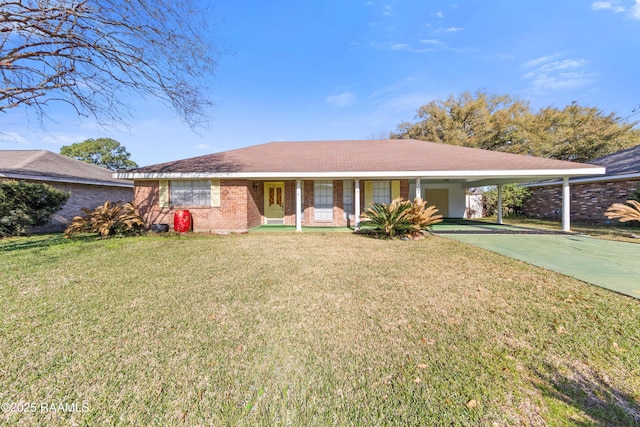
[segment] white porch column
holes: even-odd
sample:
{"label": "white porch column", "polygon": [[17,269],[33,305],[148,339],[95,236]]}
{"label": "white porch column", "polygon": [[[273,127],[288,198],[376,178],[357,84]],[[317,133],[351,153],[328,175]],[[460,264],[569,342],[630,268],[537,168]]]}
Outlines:
{"label": "white porch column", "polygon": [[570,225],[570,194],[569,177],[563,177],[562,192],[562,232],[571,232]]}
{"label": "white porch column", "polygon": [[499,224],[503,224],[503,211],[502,206],[503,202],[502,197],[502,185],[498,185],[497,188],[498,195],[497,208],[497,223]]}
{"label": "white porch column", "polygon": [[417,198],[422,199],[421,182],[421,178],[416,178],[416,191],[415,198]]}
{"label": "white porch column", "polygon": [[302,196],[301,183],[301,179],[296,179],[296,229],[297,233],[302,231],[301,226],[301,218],[302,213],[301,200]]}
{"label": "white porch column", "polygon": [[354,203],[355,229],[355,230],[359,230],[360,218],[360,181],[359,179],[355,179],[354,185],[354,189],[355,193],[354,196],[355,198]]}

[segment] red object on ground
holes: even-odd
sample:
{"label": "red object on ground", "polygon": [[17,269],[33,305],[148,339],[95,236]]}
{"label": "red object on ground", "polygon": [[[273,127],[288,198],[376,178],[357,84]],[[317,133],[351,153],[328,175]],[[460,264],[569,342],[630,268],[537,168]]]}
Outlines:
{"label": "red object on ground", "polygon": [[174,230],[178,232],[187,232],[191,231],[192,227],[192,218],[190,212],[187,210],[177,210],[174,215]]}

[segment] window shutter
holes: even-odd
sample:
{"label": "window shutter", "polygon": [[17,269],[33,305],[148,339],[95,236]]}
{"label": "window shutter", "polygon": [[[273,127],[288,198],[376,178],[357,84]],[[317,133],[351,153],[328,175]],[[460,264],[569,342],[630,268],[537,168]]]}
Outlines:
{"label": "window shutter", "polygon": [[211,180],[211,207],[220,207],[221,203],[221,197],[220,199],[221,189],[220,181],[219,179],[217,180]]}
{"label": "window shutter", "polygon": [[373,182],[371,181],[365,181],[364,189],[365,193],[364,198],[364,208],[366,209],[370,207],[373,203]]}
{"label": "window shutter", "polygon": [[391,181],[391,199],[393,200],[399,197],[400,197],[400,181],[398,180],[395,180]]}
{"label": "window shutter", "polygon": [[169,189],[168,180],[160,180],[159,183],[159,201],[158,203],[160,208],[164,208],[169,207]]}

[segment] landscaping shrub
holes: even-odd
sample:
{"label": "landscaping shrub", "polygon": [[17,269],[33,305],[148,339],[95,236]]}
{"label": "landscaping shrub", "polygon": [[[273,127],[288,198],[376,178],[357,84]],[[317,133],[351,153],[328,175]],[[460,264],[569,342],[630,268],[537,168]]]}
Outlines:
{"label": "landscaping shrub", "polygon": [[424,232],[430,230],[431,225],[442,221],[442,215],[436,214],[439,211],[433,206],[426,207],[426,201],[416,198],[413,203],[407,200],[400,198],[396,198],[389,204],[379,203],[375,203],[369,208],[364,211],[363,216],[364,220],[360,224],[361,232],[377,234],[389,238],[403,237],[408,235],[412,237],[422,236]]}
{"label": "landscaping shrub", "polygon": [[38,226],[46,224],[54,213],[60,210],[70,197],[70,193],[55,188],[47,184],[18,181],[0,181],[0,237],[5,237],[26,234],[28,227]]}
{"label": "landscaping shrub", "polygon": [[124,203],[120,201],[113,204],[107,200],[103,205],[96,208],[92,211],[86,208],[82,208],[83,216],[75,216],[71,224],[65,231],[65,237],[67,238],[79,233],[98,233],[103,238],[116,235],[121,236],[136,235],[143,231],[145,227],[144,221],[135,208],[132,203]]}
{"label": "landscaping shrub", "polygon": [[635,200],[626,200],[627,205],[620,203],[615,203],[609,207],[605,214],[609,219],[619,219],[620,222],[640,221],[640,202]]}

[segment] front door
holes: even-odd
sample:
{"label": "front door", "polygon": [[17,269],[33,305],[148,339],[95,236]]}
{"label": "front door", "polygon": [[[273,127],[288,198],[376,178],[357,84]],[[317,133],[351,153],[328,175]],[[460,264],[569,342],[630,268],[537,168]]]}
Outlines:
{"label": "front door", "polygon": [[264,182],[264,199],[265,221],[266,224],[284,224],[284,182]]}
{"label": "front door", "polygon": [[448,209],[449,205],[449,189],[424,189],[424,198],[427,202],[427,206],[435,206],[439,210],[439,214],[443,215],[443,217],[448,217],[449,215]]}

